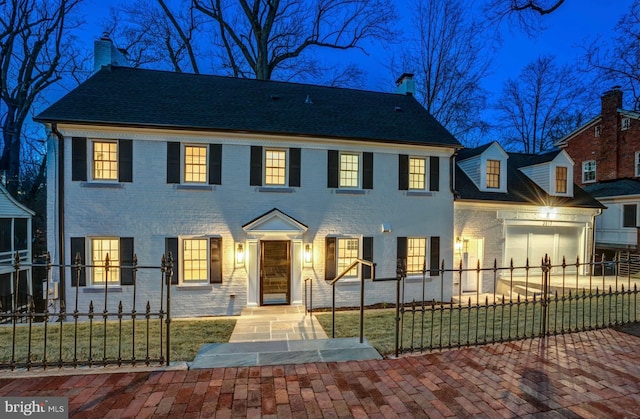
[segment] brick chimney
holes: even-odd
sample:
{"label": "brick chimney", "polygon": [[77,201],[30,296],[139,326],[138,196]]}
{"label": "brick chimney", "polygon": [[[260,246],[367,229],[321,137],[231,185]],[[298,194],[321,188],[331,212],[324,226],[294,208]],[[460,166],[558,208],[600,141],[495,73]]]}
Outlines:
{"label": "brick chimney", "polygon": [[129,67],[129,62],[126,56],[126,51],[116,48],[110,38],[108,33],[104,33],[102,37],[94,42],[94,72],[99,71],[104,66],[111,65]]}
{"label": "brick chimney", "polygon": [[397,90],[396,88],[396,93],[400,94],[411,95],[415,95],[415,81],[413,78],[414,74],[410,73],[403,73],[396,82]]}
{"label": "brick chimney", "polygon": [[622,108],[623,93],[620,86],[614,86],[612,89],[604,93],[601,98],[601,113],[602,117],[609,117],[616,114],[618,109]]}

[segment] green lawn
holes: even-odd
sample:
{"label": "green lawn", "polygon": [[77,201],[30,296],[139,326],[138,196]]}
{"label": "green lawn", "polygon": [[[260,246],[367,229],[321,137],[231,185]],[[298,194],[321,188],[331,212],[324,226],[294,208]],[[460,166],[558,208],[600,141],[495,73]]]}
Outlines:
{"label": "green lawn", "polygon": [[[166,358],[166,325],[157,319],[151,319],[148,324],[145,319],[135,320],[135,343],[133,336],[133,321],[124,319],[121,324],[117,321],[109,320],[106,325],[106,337],[103,320],[94,320],[92,324],[86,321],[75,323],[72,319],[62,323],[34,323],[29,341],[29,325],[19,324],[14,328],[10,325],[0,326],[0,364],[8,364],[13,360],[18,363],[26,363],[30,348],[30,362],[42,362],[45,357],[45,327],[46,329],[46,361],[55,365],[61,358],[63,362],[71,362],[75,359],[85,364],[89,359],[96,364],[101,364],[105,358],[109,362],[134,359],[143,363],[148,356],[150,360]],[[184,320],[172,318],[170,339],[171,361],[191,361],[203,343],[219,343],[228,342],[236,322],[235,320],[197,319]],[[16,345],[12,345],[14,334]]]}

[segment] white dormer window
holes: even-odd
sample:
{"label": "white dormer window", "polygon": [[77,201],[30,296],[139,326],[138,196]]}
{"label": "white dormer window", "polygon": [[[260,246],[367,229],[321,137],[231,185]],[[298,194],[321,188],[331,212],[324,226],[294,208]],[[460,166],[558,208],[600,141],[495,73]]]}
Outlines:
{"label": "white dormer window", "polygon": [[601,135],[602,127],[600,125],[596,125],[594,129],[594,136],[596,137],[600,137]]}
{"label": "white dormer window", "polygon": [[628,130],[630,127],[630,118],[626,117],[627,118],[622,118],[621,123],[621,130]]}
{"label": "white dormer window", "polygon": [[499,160],[487,160],[486,183],[486,187],[492,189],[499,189],[501,185],[500,180],[500,167],[501,165]]}
{"label": "white dormer window", "polygon": [[556,193],[561,194],[566,194],[568,190],[568,167],[557,166],[556,169],[555,179],[556,189]]}

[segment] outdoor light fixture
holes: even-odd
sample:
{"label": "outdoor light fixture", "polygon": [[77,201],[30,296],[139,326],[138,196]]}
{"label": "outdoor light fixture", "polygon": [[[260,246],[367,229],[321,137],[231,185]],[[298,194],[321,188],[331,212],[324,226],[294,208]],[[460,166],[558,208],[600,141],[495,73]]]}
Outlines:
{"label": "outdoor light fixture", "polygon": [[244,264],[244,253],[243,244],[239,243],[238,245],[237,243],[236,256],[236,265],[241,266]]}
{"label": "outdoor light fixture", "polygon": [[312,246],[311,244],[307,244],[305,245],[304,254],[304,261],[305,265],[311,265],[312,261]]}
{"label": "outdoor light fixture", "polygon": [[456,237],[455,246],[455,250],[458,251],[462,250],[462,242],[460,238],[461,237]]}

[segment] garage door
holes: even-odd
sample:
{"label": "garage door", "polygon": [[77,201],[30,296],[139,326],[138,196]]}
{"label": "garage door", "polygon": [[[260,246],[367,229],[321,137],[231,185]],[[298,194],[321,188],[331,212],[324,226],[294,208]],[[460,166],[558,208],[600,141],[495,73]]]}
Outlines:
{"label": "garage door", "polygon": [[521,226],[507,226],[505,253],[505,266],[509,266],[510,260],[513,260],[513,267],[524,267],[528,258],[530,266],[539,266],[545,255],[549,256],[553,265],[558,265],[562,263],[562,258],[565,257],[567,264],[573,264],[580,253],[581,244],[582,228],[578,227],[543,227]]}

